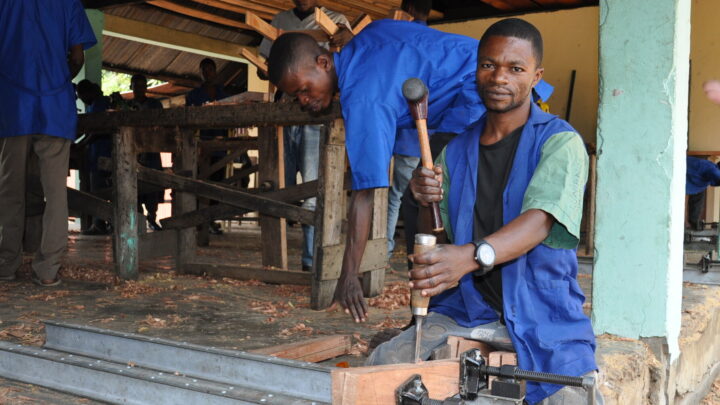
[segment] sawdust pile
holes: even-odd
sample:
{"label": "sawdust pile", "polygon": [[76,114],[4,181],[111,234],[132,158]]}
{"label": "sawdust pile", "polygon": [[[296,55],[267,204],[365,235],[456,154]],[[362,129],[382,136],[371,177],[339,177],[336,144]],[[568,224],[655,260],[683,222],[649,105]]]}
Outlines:
{"label": "sawdust pile", "polygon": [[139,322],[140,326],[138,329],[138,332],[144,332],[151,328],[164,328],[177,325],[183,322],[188,319],[175,314],[168,315],[165,319],[148,314],[144,319]]}
{"label": "sawdust pile", "polygon": [[134,281],[126,281],[118,285],[113,288],[114,290],[119,292],[122,298],[133,298],[141,296],[153,295],[167,290],[167,288],[163,288],[149,285],[146,284],[141,281]]}
{"label": "sawdust pile", "polygon": [[389,310],[394,310],[406,307],[408,307],[410,302],[410,289],[407,284],[407,282],[394,282],[385,287],[382,294],[376,297],[368,299],[368,304],[372,307]]}
{"label": "sawdust pile", "polygon": [[369,349],[368,341],[361,337],[360,333],[353,333],[353,343],[350,350],[349,350],[348,354],[354,356],[361,356],[366,355]]}
{"label": "sawdust pile", "polygon": [[39,346],[44,345],[44,325],[38,321],[27,323],[24,322],[16,325],[10,326],[0,330],[0,340],[12,340],[24,345]]}
{"label": "sawdust pile", "polygon": [[370,329],[380,330],[389,329],[387,328],[394,329],[398,329],[403,327],[407,325],[409,321],[408,319],[394,319],[390,317],[386,317],[383,321],[377,324],[369,325]]}
{"label": "sawdust pile", "polygon": [[45,302],[68,296],[72,294],[69,290],[54,290],[53,291],[32,295],[27,297],[26,299],[29,300],[41,301],[45,301]]}
{"label": "sawdust pile", "polygon": [[62,279],[67,279],[111,285],[119,284],[120,280],[111,269],[100,269],[95,266],[91,267],[89,266],[75,265],[68,263],[64,263],[60,269],[59,274]]}
{"label": "sawdust pile", "polygon": [[710,391],[706,397],[702,401],[701,405],[720,405],[720,377],[714,383]]}
{"label": "sawdust pile", "polygon": [[291,328],[281,330],[279,334],[280,337],[288,337],[296,335],[311,336],[315,329],[302,323],[298,323],[297,325]]}

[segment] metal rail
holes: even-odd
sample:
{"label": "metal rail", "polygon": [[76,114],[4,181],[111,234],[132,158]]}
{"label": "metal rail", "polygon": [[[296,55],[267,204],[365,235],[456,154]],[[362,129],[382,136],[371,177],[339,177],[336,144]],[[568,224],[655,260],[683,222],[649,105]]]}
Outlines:
{"label": "metal rail", "polygon": [[46,321],[47,340],[44,348],[23,346],[0,341],[0,376],[112,403],[135,404],[167,404],[190,403],[223,404],[331,404],[331,369],[314,364],[230,350],[219,349],[97,328]]}

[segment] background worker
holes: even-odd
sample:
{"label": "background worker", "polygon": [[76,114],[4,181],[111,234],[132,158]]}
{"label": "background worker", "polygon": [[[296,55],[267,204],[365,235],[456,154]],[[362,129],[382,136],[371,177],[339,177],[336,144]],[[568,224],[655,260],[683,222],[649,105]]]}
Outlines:
{"label": "background worker", "polygon": [[[131,77],[131,88],[133,92],[133,99],[131,103],[131,108],[137,110],[163,109],[162,103],[156,99],[147,97],[147,78],[143,75],[137,74]],[[147,213],[146,217],[149,227],[156,232],[162,229],[157,222],[157,212],[159,204],[164,198],[164,190],[140,194],[138,197],[138,206],[144,205]],[[161,157],[159,152],[143,152],[138,155],[138,162],[142,165],[146,167],[158,170],[162,170],[162,166]]]}
{"label": "background worker", "polygon": [[[422,331],[422,357],[426,358],[451,335],[469,337],[488,336],[488,343],[504,346],[508,335],[517,355],[519,368],[576,376],[596,372],[595,340],[590,321],[582,312],[584,296],[576,278],[577,268],[576,248],[579,240],[584,187],[588,171],[588,159],[582,138],[567,122],[543,112],[532,101],[532,90],[542,77],[542,38],[536,28],[523,20],[512,18],[496,22],[483,34],[478,52],[477,89],[488,111],[477,123],[451,141],[439,158],[433,171],[420,167],[414,172],[410,187],[417,201],[426,208],[430,202],[440,202],[447,237],[451,243],[414,257],[414,264],[428,266],[411,270],[411,287],[431,297],[430,311]],[[586,404],[584,389],[528,382],[526,400],[530,404]],[[369,365],[412,361],[414,355],[415,325],[379,347],[368,358]],[[422,208],[420,230],[429,231],[429,209]]]}
{"label": "background worker", "polygon": [[[96,193],[107,190],[111,187],[112,173],[108,170],[104,170],[109,166],[104,166],[99,162],[104,159],[108,163],[112,158],[112,133],[92,133],[87,135],[78,145],[86,145],[87,151],[85,158],[85,168],[88,172],[89,186],[89,192]],[[76,90],[78,98],[86,105],[86,113],[94,113],[103,112],[111,108],[111,98],[103,95],[102,91],[99,85],[88,80],[84,79],[77,84]],[[92,224],[89,228],[82,231],[83,235],[107,235],[111,232],[109,224],[103,218],[93,217]]]}
{"label": "background worker", "polygon": [[[300,173],[303,183],[318,179],[320,133],[323,125],[301,125],[283,127],[285,182],[286,187],[297,184],[297,174]],[[343,28],[332,38],[332,46],[343,47],[352,36],[347,18],[342,14],[318,5],[318,0],[294,0],[295,8],[278,13],[272,20],[271,25],[286,31],[293,31],[315,29],[320,29],[315,20],[315,9],[319,7],[334,22]],[[303,224],[302,270],[307,271],[311,270],[313,262],[314,227]],[[264,38],[260,46],[259,51],[262,56],[268,58],[273,41]],[[302,207],[314,211],[316,204],[316,198],[309,198],[303,202]],[[318,43],[322,47],[327,49],[331,43]],[[279,91],[275,98],[283,97]]]}
{"label": "background worker", "polygon": [[282,91],[296,97],[305,110],[319,112],[329,107],[335,94],[339,91],[346,133],[346,146],[352,172],[352,190],[348,218],[348,233],[341,273],[336,289],[334,300],[345,308],[358,323],[367,318],[367,305],[364,299],[359,276],[359,265],[367,243],[370,227],[374,189],[388,186],[388,170],[397,128],[410,128],[414,125],[401,90],[403,82],[410,77],[418,77],[429,85],[429,127],[434,130],[438,127],[450,132],[459,132],[482,115],[484,109],[475,89],[474,78],[478,40],[458,35],[445,33],[407,21],[379,20],[370,24],[342,49],[340,54],[332,54],[318,46],[310,36],[298,33],[283,34],[273,45],[268,61],[269,79]]}
{"label": "background worker", "polygon": [[[392,255],[395,245],[394,235],[400,213],[402,197],[408,185],[412,172],[418,165],[420,161],[420,154],[417,130],[413,128],[398,129],[393,150],[393,166],[392,181],[388,191],[388,215],[387,226],[388,256]],[[402,0],[401,9],[414,17],[413,22],[423,25],[427,25],[427,19],[432,7],[432,0]]]}
{"label": "background worker", "polygon": [[42,239],[32,263],[32,280],[42,286],[54,286],[60,283],[57,273],[60,267],[60,260],[67,246],[68,214],[66,182],[68,171],[70,146],[76,135],[76,107],[72,81],[84,64],[83,50],[95,45],[96,40],[80,0],[56,0],[52,1],[32,0],[0,0],[0,38],[4,39],[0,51],[0,120],[0,229],[0,281],[15,280],[15,274],[22,262],[22,245],[25,217],[26,162],[31,152],[37,154],[40,170],[40,178],[46,203],[42,221]]}

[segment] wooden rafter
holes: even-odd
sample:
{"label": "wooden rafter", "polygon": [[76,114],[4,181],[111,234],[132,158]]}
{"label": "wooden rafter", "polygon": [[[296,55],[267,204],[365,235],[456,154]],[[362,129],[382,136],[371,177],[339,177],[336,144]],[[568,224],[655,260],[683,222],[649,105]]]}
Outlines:
{"label": "wooden rafter", "polygon": [[272,18],[273,14],[245,7],[219,0],[190,0],[196,3],[205,5],[241,14],[244,14],[250,11],[251,12],[256,13],[260,16],[264,18]]}
{"label": "wooden rafter", "polygon": [[251,27],[244,23],[224,17],[219,16],[212,13],[195,9],[165,0],[153,0],[151,1],[147,1],[147,3],[157,7],[202,20],[222,25],[248,30],[252,29]]}

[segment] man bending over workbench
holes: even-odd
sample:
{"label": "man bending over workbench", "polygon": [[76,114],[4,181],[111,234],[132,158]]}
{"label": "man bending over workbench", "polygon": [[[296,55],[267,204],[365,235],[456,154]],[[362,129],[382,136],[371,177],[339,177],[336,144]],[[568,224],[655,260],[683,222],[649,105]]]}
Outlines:
{"label": "man bending over workbench", "polygon": [[[542,37],[535,27],[521,19],[506,19],[495,23],[483,34],[478,51],[477,89],[488,111],[477,123],[451,141],[436,161],[435,169],[416,168],[410,183],[412,193],[421,205],[420,230],[429,230],[428,203],[439,202],[449,244],[412,258],[417,267],[411,271],[411,287],[431,297],[430,310],[422,331],[421,357],[426,359],[452,335],[485,341],[499,348],[517,351],[518,366],[523,369],[577,376],[596,372],[595,339],[590,321],[583,312],[584,295],[577,281],[576,247],[579,239],[584,187],[588,171],[588,159],[581,136],[565,121],[542,111],[531,100],[531,90],[542,77]],[[414,356],[416,330],[414,326],[379,347],[368,358],[369,365],[411,362]],[[587,397],[582,389],[528,382],[526,401],[531,404],[584,404]]]}
{"label": "man bending over workbench", "polygon": [[[388,171],[397,129],[414,127],[413,121],[402,93],[402,83],[410,77],[419,77],[429,86],[428,128],[446,132],[461,132],[485,112],[475,88],[474,80],[478,41],[468,37],[445,33],[408,21],[380,20],[370,24],[347,44],[339,54],[332,54],[319,46],[310,36],[298,33],[283,34],[274,42],[268,60],[269,79],[279,90],[296,97],[304,108],[317,112],[326,109],[339,90],[346,133],[346,146],[352,172],[352,192],[348,217],[348,235],[341,273],[334,297],[357,322],[365,321],[368,311],[359,279],[359,268],[369,235],[374,192],[375,188],[389,187]],[[552,89],[545,85],[544,100]]]}

